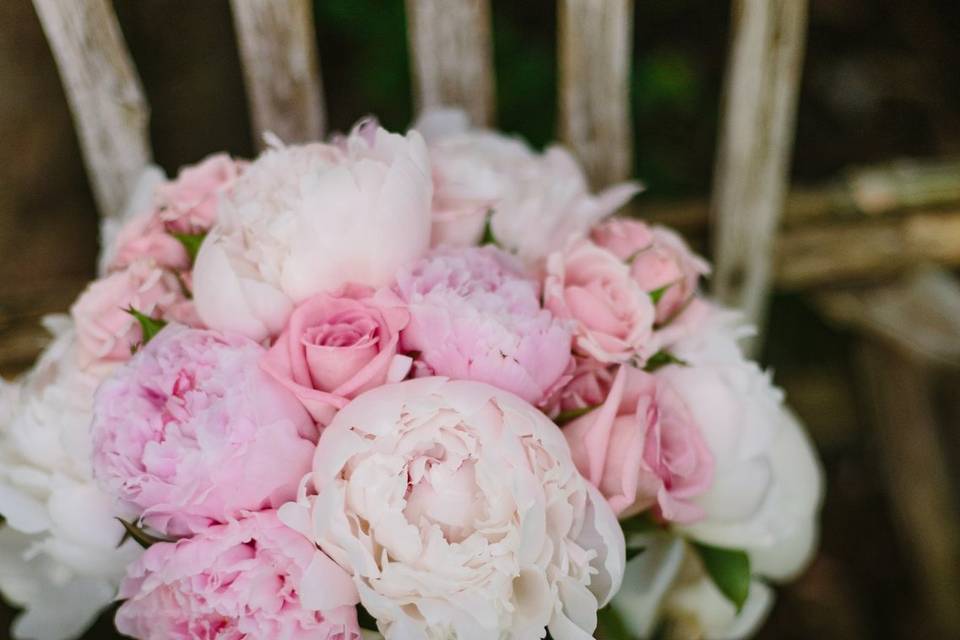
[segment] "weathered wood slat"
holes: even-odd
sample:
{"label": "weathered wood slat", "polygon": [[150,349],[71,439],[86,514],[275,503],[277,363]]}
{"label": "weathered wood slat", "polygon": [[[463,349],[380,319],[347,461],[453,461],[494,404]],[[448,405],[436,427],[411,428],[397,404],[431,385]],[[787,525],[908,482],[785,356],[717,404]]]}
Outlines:
{"label": "weathered wood slat", "polygon": [[560,83],[559,94],[560,137],[576,154],[584,165],[593,186],[599,188],[630,177],[632,164],[632,130],[629,101],[630,64],[632,44],[634,0],[560,0],[558,7],[558,38]]}
{"label": "weathered wood slat", "polygon": [[714,292],[723,302],[742,308],[753,322],[761,327],[771,279],[771,262],[775,233],[787,184],[799,83],[802,67],[808,0],[733,0],[732,35],[722,112],[723,116],[715,170],[712,209],[715,226],[714,243],[716,266],[713,282]]}
{"label": "weathered wood slat", "polygon": [[264,133],[271,132],[287,143],[298,143],[320,139],[324,133],[325,117],[312,4],[309,0],[231,0],[248,100],[250,107],[252,132],[259,147],[264,145]]}
{"label": "weathered wood slat", "polygon": [[148,131],[148,108],[139,79],[122,36],[116,16],[109,0],[34,0],[34,5],[48,40],[61,75],[95,198],[102,216],[119,216],[137,179],[152,157]]}
{"label": "weathered wood slat", "polygon": [[491,22],[489,0],[407,0],[406,5],[414,91],[415,107],[419,113],[428,108],[443,106],[460,107],[466,111],[475,125],[484,126],[492,123],[494,112],[494,87]]}

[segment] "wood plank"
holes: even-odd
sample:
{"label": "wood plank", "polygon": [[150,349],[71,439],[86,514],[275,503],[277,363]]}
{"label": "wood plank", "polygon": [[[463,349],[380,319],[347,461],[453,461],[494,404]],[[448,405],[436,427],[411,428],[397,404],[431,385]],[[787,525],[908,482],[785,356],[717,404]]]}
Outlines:
{"label": "wood plank", "polygon": [[474,124],[480,126],[491,125],[494,115],[494,91],[491,22],[489,0],[406,0],[409,43],[410,47],[415,107],[418,113],[433,107],[458,107],[465,110]]}
{"label": "wood plank", "polygon": [[629,90],[634,6],[633,0],[560,0],[558,7],[559,66],[560,80],[559,96],[560,137],[575,153],[583,164],[593,186],[599,188],[627,179],[631,176],[633,140],[630,112]]}
{"label": "wood plank", "polygon": [[937,632],[935,637],[952,638],[960,637],[960,534],[960,520],[956,512],[957,498],[955,488],[951,486],[949,468],[933,402],[933,382],[931,370],[920,361],[880,342],[864,341],[859,356],[859,369],[865,384],[877,434],[880,456],[897,526],[905,541],[915,568],[914,574],[924,598],[924,608]]}
{"label": "wood plank", "polygon": [[808,0],[733,0],[732,35],[725,88],[711,208],[715,226],[714,249],[716,268],[713,280],[714,292],[723,302],[743,309],[751,321],[762,328],[771,280],[774,239],[786,190],[804,48]]}
{"label": "wood plank", "polygon": [[117,216],[121,214],[138,178],[152,158],[148,132],[148,108],[139,79],[124,41],[115,13],[109,0],[32,0],[56,61],[75,123],[84,160],[101,216]]}
{"label": "wood plank", "polygon": [[264,146],[264,133],[271,132],[287,143],[297,143],[321,139],[324,133],[325,118],[312,3],[308,0],[231,0],[254,137],[260,148]]}

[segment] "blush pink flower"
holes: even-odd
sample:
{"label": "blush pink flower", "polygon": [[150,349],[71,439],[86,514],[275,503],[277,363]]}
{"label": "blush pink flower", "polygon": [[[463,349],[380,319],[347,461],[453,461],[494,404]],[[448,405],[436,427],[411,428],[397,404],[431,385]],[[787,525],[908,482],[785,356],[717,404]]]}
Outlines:
{"label": "blush pink flower", "polygon": [[397,382],[403,379],[410,369],[411,357],[397,354],[400,332],[409,322],[409,314],[401,307],[380,305],[373,297],[373,291],[365,287],[348,286],[341,293],[316,295],[297,307],[291,315],[287,328],[265,356],[261,364],[265,371],[295,394],[319,425],[326,425],[349,400],[364,391],[388,382]]}
{"label": "blush pink flower", "polygon": [[[357,640],[361,637],[356,617],[356,591],[347,574],[322,554],[303,536],[282,524],[271,510],[250,514],[241,520],[208,528],[191,538],[174,543],[155,543],[130,568],[118,594],[126,601],[116,613],[116,626],[120,633],[143,640],[244,640]],[[300,589],[309,570],[319,583],[312,585],[322,610],[304,608]]]}
{"label": "blush pink flower", "polygon": [[105,491],[141,512],[143,521],[160,531],[174,535],[189,535],[211,524],[236,517],[241,511],[276,506],[295,496],[298,482],[309,469],[317,433],[314,424],[295,396],[259,368],[265,349],[243,337],[169,325],[100,386],[95,397],[92,429],[94,474]]}
{"label": "blush pink flower", "polygon": [[167,230],[156,212],[151,211],[135,216],[121,227],[114,242],[115,252],[107,269],[114,271],[123,269],[143,258],[152,258],[159,266],[179,271],[190,269],[190,258],[183,244]]}
{"label": "blush pink flower", "polygon": [[482,381],[514,393],[530,402],[537,403],[545,399],[562,380],[570,361],[570,333],[567,326],[541,307],[537,282],[525,277],[508,255],[492,247],[440,248],[398,274],[394,289],[410,312],[410,323],[401,334],[401,346],[405,352],[419,352],[419,363],[425,371],[460,379]]}
{"label": "blush pink flower", "polygon": [[703,509],[691,501],[709,489],[713,479],[713,458],[696,423],[686,405],[667,383],[656,376],[628,366],[621,366],[608,397],[600,408],[571,422],[564,430],[578,468],[596,485],[621,517],[632,515],[652,507],[663,520],[688,524],[704,517]]}
{"label": "blush pink flower", "polygon": [[175,276],[162,268],[150,258],[142,258],[120,270],[92,282],[80,296],[71,309],[71,314],[76,324],[79,358],[85,366],[95,361],[124,361],[130,358],[132,348],[141,341],[141,329],[137,320],[125,310],[132,308],[153,318],[191,321],[195,319],[190,301],[186,299]]}
{"label": "blush pink flower", "polygon": [[551,398],[544,405],[544,410],[547,414],[556,417],[560,413],[578,411],[596,407],[602,404],[608,395],[614,379],[616,365],[607,365],[592,358],[576,357],[571,362],[572,366],[568,377],[564,384],[558,386]]}
{"label": "blush pink flower", "polygon": [[563,251],[552,254],[547,260],[547,274],[544,287],[544,303],[557,317],[572,319],[575,323],[575,349],[578,354],[591,357],[603,363],[625,362],[636,359],[643,360],[653,354],[651,341],[655,316],[655,310],[651,298],[631,276],[628,265],[612,253],[588,240],[576,240]]}
{"label": "blush pink flower", "polygon": [[671,230],[657,226],[652,228],[640,221],[614,218],[596,227],[591,234],[593,241],[630,265],[630,273],[643,290],[649,293],[657,292],[656,319],[658,324],[668,322],[679,313],[696,293],[700,277],[709,273],[710,268],[707,262],[692,252],[681,237]]}
{"label": "blush pink flower", "polygon": [[209,229],[216,221],[220,199],[227,192],[241,172],[245,164],[233,160],[229,155],[221,153],[209,156],[199,163],[181,169],[176,179],[158,187],[156,193],[159,216],[167,230],[179,233],[195,233]]}

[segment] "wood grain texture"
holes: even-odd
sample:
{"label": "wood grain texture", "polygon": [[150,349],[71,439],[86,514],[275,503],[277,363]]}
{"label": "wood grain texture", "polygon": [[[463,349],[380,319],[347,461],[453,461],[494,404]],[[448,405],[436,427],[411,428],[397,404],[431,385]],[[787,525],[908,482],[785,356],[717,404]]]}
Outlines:
{"label": "wood grain texture", "polygon": [[494,90],[491,23],[489,0],[406,0],[408,30],[414,88],[415,107],[418,113],[433,107],[458,107],[464,109],[475,126],[491,125],[494,117]]}
{"label": "wood grain texture", "polygon": [[116,16],[109,0],[32,0],[36,9],[61,75],[95,198],[102,216],[119,216],[137,179],[152,157],[148,133],[148,108],[139,79],[122,36]]}
{"label": "wood grain texture", "polygon": [[713,279],[714,292],[722,302],[743,309],[751,321],[762,327],[772,272],[771,262],[775,234],[787,185],[799,84],[804,50],[808,2],[804,0],[733,0],[732,35],[722,106],[722,118],[715,170],[711,209],[715,227],[714,243],[715,273]]}
{"label": "wood grain texture", "polygon": [[266,132],[271,132],[287,143],[299,143],[321,139],[324,133],[325,117],[312,4],[309,0],[231,0],[233,14],[251,116],[251,126],[255,140],[262,149]]}
{"label": "wood grain texture", "polygon": [[573,150],[583,164],[593,186],[599,188],[630,178],[632,163],[632,131],[629,100],[630,65],[632,41],[633,0],[560,0],[558,5],[559,97],[560,138]]}
{"label": "wood grain texture", "polygon": [[950,480],[950,464],[939,429],[936,409],[933,402],[934,380],[931,370],[921,362],[881,342],[865,341],[860,350],[858,366],[873,412],[873,425],[876,430],[879,450],[897,527],[907,543],[914,574],[924,598],[923,607],[936,631],[934,637],[949,638],[960,637],[960,531],[960,518],[956,515],[957,493]]}

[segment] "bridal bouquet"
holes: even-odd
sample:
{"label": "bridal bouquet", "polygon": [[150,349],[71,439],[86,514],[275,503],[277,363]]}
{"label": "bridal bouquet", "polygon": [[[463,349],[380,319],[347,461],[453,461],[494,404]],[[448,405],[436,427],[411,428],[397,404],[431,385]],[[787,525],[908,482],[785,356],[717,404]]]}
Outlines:
{"label": "bridal bouquet", "polygon": [[119,633],[142,639],[407,639],[648,638],[665,632],[673,637],[740,638],[754,631],[772,604],[770,581],[789,579],[804,567],[815,544],[822,479],[811,446],[768,375],[741,353],[738,342],[750,329],[697,292],[709,267],[671,230],[612,215],[639,190],[629,183],[592,195],[574,158],[560,147],[539,154],[514,138],[468,127],[462,113],[430,112],[406,135],[390,133],[369,119],[329,142],[286,147],[278,141],[251,163],[215,155],[168,181],[148,173],[119,228],[105,228],[101,272],[65,315],[46,319],[54,338],[30,373],[0,388],[0,591],[23,612],[12,625],[14,638],[74,639],[114,600]]}

